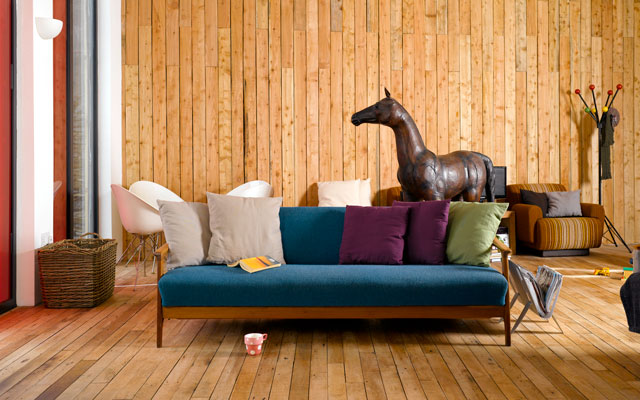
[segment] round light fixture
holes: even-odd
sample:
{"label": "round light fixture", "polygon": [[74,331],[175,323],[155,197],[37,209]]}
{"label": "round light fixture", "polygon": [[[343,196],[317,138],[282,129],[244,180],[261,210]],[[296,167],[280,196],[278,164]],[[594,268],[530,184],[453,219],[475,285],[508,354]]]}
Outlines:
{"label": "round light fixture", "polygon": [[40,17],[35,17],[35,23],[38,34],[41,38],[46,40],[55,38],[61,31],[64,23],[60,20],[52,18]]}

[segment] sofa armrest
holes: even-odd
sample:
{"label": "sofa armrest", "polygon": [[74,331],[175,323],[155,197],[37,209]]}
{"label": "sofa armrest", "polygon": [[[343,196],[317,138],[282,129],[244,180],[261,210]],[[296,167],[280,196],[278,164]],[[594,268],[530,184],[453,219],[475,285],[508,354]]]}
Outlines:
{"label": "sofa armrest", "polygon": [[590,217],[598,219],[604,224],[605,211],[603,206],[598,204],[582,203],[579,205],[581,206],[582,216],[586,217]]}
{"label": "sofa armrest", "polygon": [[493,240],[493,244],[497,247],[501,254],[502,273],[509,283],[509,278],[508,274],[509,270],[508,258],[511,253],[511,249],[504,244],[501,240],[496,237]]}
{"label": "sofa armrest", "polygon": [[537,206],[533,205],[519,203],[513,205],[512,210],[516,215],[516,225],[517,239],[525,242],[532,243],[534,242],[535,228],[536,222],[543,217],[541,208]]}
{"label": "sofa armrest", "polygon": [[154,254],[156,258],[156,262],[158,270],[157,271],[157,280],[159,281],[164,273],[164,269],[169,251],[168,243],[166,243],[159,248],[158,248]]}

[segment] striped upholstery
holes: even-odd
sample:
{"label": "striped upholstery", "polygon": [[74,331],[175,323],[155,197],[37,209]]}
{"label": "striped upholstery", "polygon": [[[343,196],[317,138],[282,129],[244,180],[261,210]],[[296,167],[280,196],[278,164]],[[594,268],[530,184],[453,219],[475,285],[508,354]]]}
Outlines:
{"label": "striped upholstery", "polygon": [[541,192],[562,191],[566,191],[566,187],[562,184],[548,183],[539,183],[535,184],[518,184],[513,186],[521,190],[528,190],[536,192]]}
{"label": "striped upholstery", "polygon": [[507,200],[510,205],[521,203],[521,199],[520,192],[522,189],[540,193],[547,192],[566,191],[566,187],[562,184],[544,183],[540,183],[538,184],[513,184],[507,186],[507,194],[506,192]]}
{"label": "striped upholstery", "polygon": [[553,250],[576,249],[582,249],[598,247],[601,245],[602,231],[602,227],[599,220],[595,218],[584,217],[572,218],[542,218],[537,221],[535,229],[535,248],[539,250]]}

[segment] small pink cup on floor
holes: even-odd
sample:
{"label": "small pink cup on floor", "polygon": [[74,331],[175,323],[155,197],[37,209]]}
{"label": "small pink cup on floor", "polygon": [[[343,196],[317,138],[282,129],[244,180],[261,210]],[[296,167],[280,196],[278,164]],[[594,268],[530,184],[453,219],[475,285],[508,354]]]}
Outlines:
{"label": "small pink cup on floor", "polygon": [[268,334],[256,333],[249,333],[244,336],[244,340],[246,347],[247,353],[252,356],[261,354],[262,347],[263,341],[267,339]]}

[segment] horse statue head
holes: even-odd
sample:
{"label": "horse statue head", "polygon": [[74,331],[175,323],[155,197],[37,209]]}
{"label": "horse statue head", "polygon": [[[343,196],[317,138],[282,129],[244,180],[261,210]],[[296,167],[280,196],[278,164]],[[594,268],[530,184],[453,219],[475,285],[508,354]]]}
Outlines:
{"label": "horse statue head", "polygon": [[385,93],[386,97],[374,104],[352,115],[351,122],[356,126],[357,126],[363,123],[376,123],[391,127],[396,126],[402,119],[406,111],[403,106],[390,96],[390,92],[385,87]]}

